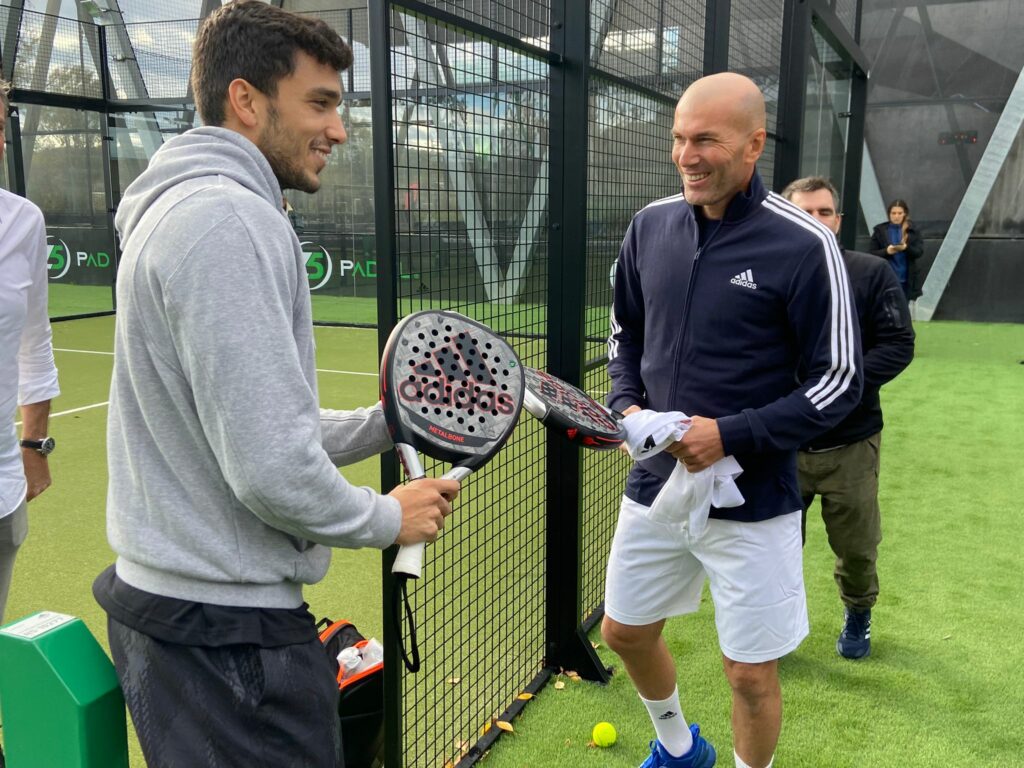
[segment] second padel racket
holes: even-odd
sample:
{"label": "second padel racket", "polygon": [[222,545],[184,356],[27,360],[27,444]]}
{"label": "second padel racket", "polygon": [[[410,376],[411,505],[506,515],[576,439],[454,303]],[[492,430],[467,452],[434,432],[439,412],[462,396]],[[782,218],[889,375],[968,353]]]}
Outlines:
{"label": "second padel racket", "polygon": [[[381,360],[380,379],[381,396],[387,425],[409,480],[425,476],[417,451],[454,465],[443,477],[461,480],[492,458],[510,437],[521,412],[525,390],[523,368],[513,348],[483,324],[455,312],[431,310],[414,313],[401,320],[391,332]],[[401,546],[392,568],[397,580],[394,602],[396,622],[400,622],[399,589],[410,628],[412,658],[401,648],[406,667],[414,673],[420,665],[406,581],[420,577],[425,544]]]}
{"label": "second padel racket", "polygon": [[610,449],[619,447],[626,439],[626,431],[621,419],[580,389],[546,372],[525,367],[526,390],[524,408],[549,428],[559,432],[571,441],[589,449]]}

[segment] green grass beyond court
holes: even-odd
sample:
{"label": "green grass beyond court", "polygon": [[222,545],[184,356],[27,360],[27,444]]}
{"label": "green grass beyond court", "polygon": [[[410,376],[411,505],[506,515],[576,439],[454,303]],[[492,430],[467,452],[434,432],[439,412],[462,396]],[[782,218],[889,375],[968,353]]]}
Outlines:
{"label": "green grass beyond court", "polygon": [[[1021,611],[1024,477],[1024,325],[918,324],[918,355],[911,368],[882,392],[886,418],[882,456],[883,541],[880,558],[881,598],[874,612],[872,657],[856,664],[836,657],[834,643],[843,614],[832,579],[832,558],[819,520],[812,509],[805,562],[812,635],[781,664],[786,716],[775,765],[779,768],[892,768],[1024,766],[1020,735],[1024,730],[1024,615]],[[103,529],[106,475],[104,436],[111,356],[112,340],[112,317],[55,323],[54,338],[63,394],[54,404],[51,431],[60,446],[51,459],[55,485],[30,506],[30,534],[17,563],[6,621],[44,609],[79,615],[105,646],[105,619],[89,592],[93,577],[113,559]],[[529,705],[484,761],[489,768],[638,766],[653,731],[617,657],[601,647],[598,653],[617,670],[607,687],[566,680],[561,690],[550,684]],[[707,602],[699,614],[669,622],[666,640],[681,661],[678,678],[687,719],[698,721],[719,752],[719,767],[732,766],[728,693],[715,638],[711,605]],[[376,400],[376,332],[323,327],[317,331],[322,404],[345,409]],[[314,614],[351,617],[367,634],[381,636],[379,556],[375,551],[338,551],[326,580],[306,592]],[[616,746],[602,750],[587,746],[592,725],[601,720],[613,721],[620,735]],[[376,486],[379,480],[375,459],[345,470],[351,482]],[[145,765],[133,740],[132,768]]]}

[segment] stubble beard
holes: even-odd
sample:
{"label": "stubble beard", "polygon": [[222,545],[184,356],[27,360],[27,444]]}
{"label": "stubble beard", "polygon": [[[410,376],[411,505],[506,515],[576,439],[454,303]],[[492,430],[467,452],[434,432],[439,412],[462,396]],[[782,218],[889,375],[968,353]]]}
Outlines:
{"label": "stubble beard", "polygon": [[293,142],[288,134],[281,128],[279,112],[271,105],[268,111],[268,122],[260,138],[258,147],[267,160],[282,189],[293,189],[308,193],[316,193],[320,187],[320,180],[316,174],[308,175],[300,160],[297,160],[289,150]]}

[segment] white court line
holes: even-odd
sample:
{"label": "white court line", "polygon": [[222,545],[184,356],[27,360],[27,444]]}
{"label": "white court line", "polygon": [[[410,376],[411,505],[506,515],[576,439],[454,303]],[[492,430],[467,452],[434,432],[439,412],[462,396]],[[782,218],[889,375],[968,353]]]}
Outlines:
{"label": "white court line", "polygon": [[[109,405],[109,401],[102,402],[76,408],[54,413],[47,414],[49,419],[58,417],[93,409]],[[15,426],[21,426],[21,421],[15,422]]]}
{"label": "white court line", "polygon": [[361,376],[370,376],[377,377],[380,375],[376,372],[371,373],[341,370],[321,369],[315,369],[320,373],[326,373],[343,374]]}
{"label": "white court line", "polygon": [[[329,368],[317,368],[315,373],[322,374],[344,374],[348,376],[380,376],[376,372],[371,374],[365,373],[361,371],[335,371]],[[98,352],[93,349],[63,349],[59,347],[53,347],[53,352],[78,352],[81,354],[114,354],[114,352]],[[95,408],[95,406],[91,406],[88,408]],[[55,414],[50,414],[50,416],[55,416]]]}
{"label": "white court line", "polygon": [[73,353],[90,354],[111,356],[115,353],[102,351],[60,348],[59,348],[54,347],[54,352],[64,352]]}
{"label": "white court line", "polygon": [[[350,375],[363,376],[379,376],[377,372],[370,373],[344,370],[322,369],[315,369],[320,373],[326,373]],[[113,355],[113,352],[105,352],[89,350],[72,349],[64,348],[54,348],[55,352],[81,353],[84,354]]]}
{"label": "white court line", "polygon": [[109,401],[102,402],[76,408],[49,414],[49,418],[53,418],[66,415],[101,407],[108,406]]}

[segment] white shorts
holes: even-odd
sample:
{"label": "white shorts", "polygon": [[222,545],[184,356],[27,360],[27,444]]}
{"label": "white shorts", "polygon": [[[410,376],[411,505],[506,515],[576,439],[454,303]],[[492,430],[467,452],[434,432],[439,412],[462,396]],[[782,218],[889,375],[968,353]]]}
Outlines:
{"label": "white shorts", "polygon": [[624,497],[607,567],[605,614],[621,624],[642,626],[698,610],[705,575],[709,578],[721,653],[731,660],[748,663],[759,663],[779,658],[796,649],[809,632],[802,563],[801,511],[754,523],[711,519],[698,541],[690,541],[687,521],[671,524],[650,519],[650,508]]}

